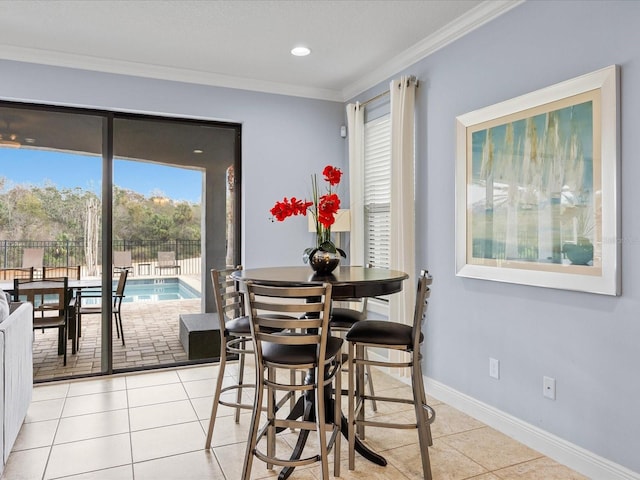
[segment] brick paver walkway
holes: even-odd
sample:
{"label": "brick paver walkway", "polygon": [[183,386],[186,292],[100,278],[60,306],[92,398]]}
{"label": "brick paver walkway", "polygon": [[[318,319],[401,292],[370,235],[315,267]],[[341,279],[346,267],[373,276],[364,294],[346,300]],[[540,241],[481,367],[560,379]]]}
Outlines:
{"label": "brick paver walkway", "polygon": [[[201,299],[196,299],[171,301],[122,303],[122,319],[126,346],[116,337],[115,324],[113,330],[113,359],[114,369],[118,369],[175,363],[187,360],[187,356],[179,340],[179,313],[197,313],[201,311]],[[83,375],[100,372],[101,353],[100,340],[100,315],[84,315],[79,350],[75,355],[71,355],[71,344],[68,344],[67,365],[63,367],[63,357],[57,355],[57,342],[58,334],[56,329],[40,330],[34,331],[34,380],[45,380],[76,375]]]}

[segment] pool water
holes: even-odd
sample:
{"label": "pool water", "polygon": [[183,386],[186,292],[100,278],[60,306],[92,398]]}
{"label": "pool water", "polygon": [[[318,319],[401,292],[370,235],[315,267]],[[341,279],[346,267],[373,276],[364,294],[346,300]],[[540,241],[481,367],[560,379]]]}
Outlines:
{"label": "pool water", "polygon": [[[128,278],[125,288],[125,297],[122,302],[137,302],[160,301],[200,298],[200,293],[192,287],[183,282],[177,278],[155,279],[132,279]],[[117,287],[114,282],[114,289]]]}
{"label": "pool water", "polygon": [[[152,302],[172,300],[189,299],[200,298],[200,292],[177,278],[147,279],[135,279],[128,278],[126,283],[123,302]],[[87,298],[83,300],[83,304],[100,303],[99,299]],[[117,286],[117,282],[113,282],[113,292]]]}

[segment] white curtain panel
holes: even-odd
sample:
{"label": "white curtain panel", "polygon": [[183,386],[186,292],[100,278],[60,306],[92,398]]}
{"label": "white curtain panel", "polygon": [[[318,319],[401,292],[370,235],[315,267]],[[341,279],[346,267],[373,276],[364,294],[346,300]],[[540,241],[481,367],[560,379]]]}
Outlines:
{"label": "white curtain panel", "polygon": [[350,206],[351,214],[350,249],[350,265],[364,265],[364,209],[363,205],[364,189],[364,108],[358,103],[347,105],[349,165]]}
{"label": "white curtain panel", "polygon": [[403,271],[410,275],[402,291],[390,297],[390,315],[392,320],[412,324],[415,302],[415,212],[414,123],[415,97],[416,85],[415,78],[404,76],[391,82],[390,89],[391,129],[391,216],[390,261],[391,269]]}

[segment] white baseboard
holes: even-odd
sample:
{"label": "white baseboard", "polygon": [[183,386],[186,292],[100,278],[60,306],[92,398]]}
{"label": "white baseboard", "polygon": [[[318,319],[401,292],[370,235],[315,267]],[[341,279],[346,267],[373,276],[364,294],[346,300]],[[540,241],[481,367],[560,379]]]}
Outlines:
{"label": "white baseboard", "polygon": [[[428,394],[484,423],[572,469],[590,478],[598,480],[640,480],[640,474],[595,454],[508,414],[449,387],[435,380],[425,377],[425,387]],[[403,381],[409,380],[404,378],[398,378]]]}

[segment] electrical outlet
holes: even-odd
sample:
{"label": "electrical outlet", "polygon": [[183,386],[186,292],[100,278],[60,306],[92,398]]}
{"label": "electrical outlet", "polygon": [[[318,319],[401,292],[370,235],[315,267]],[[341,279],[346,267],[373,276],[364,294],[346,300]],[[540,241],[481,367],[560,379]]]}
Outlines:
{"label": "electrical outlet", "polygon": [[499,360],[493,358],[489,358],[489,375],[490,377],[495,379],[499,379]]}
{"label": "electrical outlet", "polygon": [[544,376],[543,379],[543,396],[552,400],[556,400],[556,380],[550,377]]}

